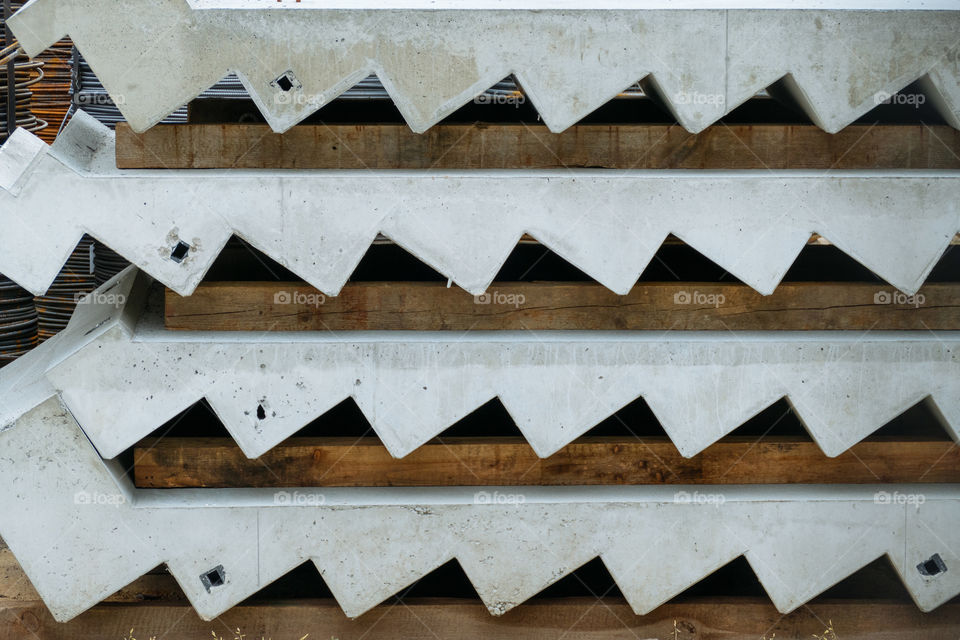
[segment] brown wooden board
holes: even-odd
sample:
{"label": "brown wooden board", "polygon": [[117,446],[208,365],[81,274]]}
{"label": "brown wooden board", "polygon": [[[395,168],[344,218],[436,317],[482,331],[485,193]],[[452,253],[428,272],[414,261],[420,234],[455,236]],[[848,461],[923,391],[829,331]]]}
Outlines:
{"label": "brown wooden board", "polygon": [[646,330],[960,330],[960,283],[928,284],[911,299],[888,285],[856,283],[782,283],[772,295],[764,296],[744,285],[707,283],[639,284],[622,297],[595,283],[494,283],[485,296],[476,297],[456,287],[447,288],[443,283],[350,283],[335,297],[327,297],[304,283],[241,282],[210,282],[201,284],[189,298],[166,290],[165,324],[168,329],[217,331],[376,330]]}
{"label": "brown wooden board", "polygon": [[124,122],[115,129],[118,168],[252,168],[441,169],[548,168],[685,169],[960,169],[960,132],[947,126],[907,125],[851,125],[832,135],[812,125],[716,125],[694,135],[675,125],[577,125],[555,135],[541,125],[440,124],[419,135],[404,125],[301,125],[283,134],[275,134],[264,124],[225,124],[160,125],[138,135]]}
{"label": "brown wooden board", "polygon": [[173,437],[142,440],[134,450],[134,477],[136,486],[147,488],[216,487],[489,486],[546,485],[715,484],[856,483],[960,482],[960,447],[951,441],[930,439],[876,438],[859,443],[835,458],[828,458],[812,441],[794,437],[768,436],[763,438],[727,437],[692,458],[683,458],[667,437],[582,437],[548,458],[540,459],[521,437],[442,438],[423,445],[402,459],[393,458],[377,438],[293,437],[255,459],[248,459],[231,438]]}
{"label": "brown wooden board", "polygon": [[381,605],[354,620],[349,620],[332,600],[301,600],[238,605],[211,622],[203,622],[187,605],[153,601],[134,605],[100,605],[65,624],[55,623],[41,602],[0,600],[0,640],[315,640],[463,640],[481,638],[488,640],[874,640],[956,640],[960,631],[960,604],[949,603],[928,614],[921,613],[913,603],[853,600],[815,601],[788,615],[779,614],[769,601],[758,598],[698,598],[687,602],[664,605],[645,616],[637,616],[620,597],[580,598],[528,601],[500,617],[493,617],[479,601],[452,599],[415,599]]}

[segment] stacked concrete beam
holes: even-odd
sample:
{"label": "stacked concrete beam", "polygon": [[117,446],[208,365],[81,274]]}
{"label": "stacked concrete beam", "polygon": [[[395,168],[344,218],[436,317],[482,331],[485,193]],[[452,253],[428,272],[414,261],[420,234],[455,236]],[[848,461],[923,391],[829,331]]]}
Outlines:
{"label": "stacked concrete beam", "polygon": [[[599,555],[637,613],[645,613],[735,558],[745,556],[779,610],[789,611],[885,554],[922,610],[929,610],[960,593],[960,490],[951,487],[660,487],[380,489],[302,490],[136,490],[112,458],[191,404],[205,397],[248,456],[261,454],[345,398],[353,397],[393,455],[402,457],[493,397],[500,398],[537,454],[547,456],[638,396],[646,399],[683,455],[694,455],[776,400],[786,396],[826,455],[837,455],[919,401],[930,402],[953,438],[960,438],[960,335],[923,333],[685,333],[664,337],[628,332],[479,333],[455,340],[443,333],[251,334],[165,332],[149,275],[184,295],[192,292],[232,233],[239,235],[329,295],[337,294],[377,234],[383,233],[472,293],[483,293],[522,234],[528,233],[617,293],[628,291],[665,237],[672,232],[761,292],[771,292],[812,233],[819,233],[897,287],[913,293],[960,228],[958,172],[517,172],[118,171],[111,132],[80,114],[52,148],[19,130],[0,151],[0,270],[38,294],[45,290],[82,233],[88,232],[137,264],[81,303],[67,330],[0,373],[0,533],[58,620],[69,619],[158,564],[166,563],[202,617],[212,618],[305,561],[313,561],[348,615],[358,615],[438,566],[457,558],[491,612],[502,613]],[[657,2],[545,0],[392,1],[375,7],[357,0],[304,0],[292,6],[230,0],[32,0],[10,23],[30,55],[69,33],[134,127],[143,130],[229,72],[236,71],[274,129],[285,130],[371,72],[377,73],[413,129],[422,131],[512,72],[552,129],[561,131],[637,80],[692,132],[701,129],[774,82],[824,128],[834,132],[917,79],[949,123],[960,125],[960,13],[947,3],[829,2],[670,8]]]}
{"label": "stacked concrete beam", "polygon": [[376,74],[413,130],[422,132],[512,73],[553,132],[570,126],[639,80],[692,133],[704,128],[778,80],[816,124],[833,133],[912,82],[922,79],[941,114],[955,126],[960,126],[960,58],[956,51],[960,14],[951,0],[852,0],[684,2],[681,8],[663,0],[604,0],[589,3],[572,0],[393,0],[388,2],[307,0],[280,4],[249,0],[33,0],[9,22],[25,51],[33,56],[69,34],[135,131],[145,130],[228,74],[235,72],[274,130],[285,131],[370,74]]}
{"label": "stacked concrete beam", "polygon": [[960,335],[905,332],[875,332],[865,336],[848,332],[681,332],[665,335],[636,332],[478,332],[452,338],[445,332],[248,333],[167,331],[163,328],[161,295],[149,302],[149,278],[132,268],[94,294],[57,340],[0,372],[0,424],[8,423],[58,393],[102,455],[111,459],[204,397],[248,456],[259,456],[347,398],[353,398],[393,456],[403,457],[494,397],[500,399],[538,455],[548,457],[636,398],[643,397],[683,455],[692,456],[785,396],[825,454],[835,457],[915,404],[927,400],[933,403],[950,434],[960,439]]}
{"label": "stacked concrete beam", "polygon": [[70,413],[56,398],[50,398],[25,414],[0,435],[0,514],[0,532],[57,620],[70,619],[161,563],[165,563],[203,619],[211,619],[301,564],[312,560],[347,615],[357,616],[451,559],[457,560],[492,614],[505,612],[599,555],[635,612],[646,613],[735,558],[744,555],[777,608],[785,614],[877,558],[887,556],[920,608],[928,611],[960,593],[960,491],[926,484],[905,486],[701,487],[693,494],[670,487],[511,488],[343,489],[288,491],[256,490],[137,490],[120,469],[99,457]]}
{"label": "stacked concrete beam", "polygon": [[236,234],[325,293],[336,296],[380,232],[473,294],[484,293],[522,236],[529,233],[572,264],[617,293],[626,294],[671,232],[764,295],[772,292],[814,232],[821,235],[907,294],[917,290],[960,228],[960,171],[843,171],[828,175],[806,171],[458,171],[356,171],[116,170],[113,132],[80,112],[52,147],[21,130],[0,151],[0,271],[37,294],[46,289],[83,233],[90,234],[183,296],[193,291],[232,234]]}
{"label": "stacked concrete beam", "polygon": [[[667,420],[687,420],[671,435],[688,449],[720,436],[710,414],[718,409],[734,422],[782,390],[763,379],[793,383],[803,414],[831,422],[828,430],[811,429],[822,442],[861,437],[855,430],[897,412],[930,390],[948,407],[958,399],[957,337],[877,336],[865,341],[840,336],[739,336],[732,342],[707,333],[659,344],[630,336],[483,336],[463,346],[427,334],[390,339],[376,335],[312,338],[298,344],[292,336],[194,335],[165,336],[149,315],[148,278],[131,267],[80,305],[67,330],[0,372],[0,459],[0,533],[57,619],[67,621],[155,566],[165,563],[201,616],[211,619],[304,562],[313,561],[346,613],[355,617],[449,560],[457,559],[492,614],[503,613],[595,557],[600,557],[637,613],[646,613],[735,558],[744,555],[779,610],[788,612],[879,557],[887,556],[920,608],[928,611],[960,593],[960,555],[960,490],[944,486],[648,487],[259,490],[137,490],[113,456],[122,438],[132,444],[150,419],[203,394],[244,423],[227,419],[233,433],[250,448],[278,435],[270,421],[296,423],[287,412],[323,411],[310,397],[328,386],[351,390],[398,455],[424,434],[417,419],[466,411],[459,394],[479,402],[483,384],[496,385],[531,440],[548,449],[580,428],[553,406],[585,403],[590,411],[606,411],[630,396],[623,391],[662,377],[677,385]],[[267,409],[258,423],[237,410],[248,395]],[[744,400],[743,406],[715,403],[729,395]],[[396,413],[407,423],[383,426]],[[893,361],[902,375],[890,376]]]}

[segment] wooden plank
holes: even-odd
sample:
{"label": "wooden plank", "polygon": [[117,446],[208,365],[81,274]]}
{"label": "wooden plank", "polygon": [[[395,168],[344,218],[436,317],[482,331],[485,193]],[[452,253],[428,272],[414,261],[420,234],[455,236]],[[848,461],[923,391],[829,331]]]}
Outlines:
{"label": "wooden plank", "polygon": [[633,640],[640,638],[708,640],[754,640],[769,639],[786,640],[916,640],[956,640],[960,614],[960,605],[949,604],[925,615],[909,603],[891,602],[833,601],[806,606],[785,617],[777,613],[773,606],[760,600],[714,599],[664,606],[645,616],[636,616],[621,598],[576,598],[526,603],[500,617],[492,617],[479,602],[412,599],[399,605],[383,604],[355,620],[348,620],[331,600],[313,600],[237,606],[211,622],[201,621],[187,606],[158,603],[114,607],[98,606],[66,624],[56,624],[41,603],[0,602],[0,640],[155,640],[162,637],[186,640],[236,640],[240,638],[270,638],[277,640],[362,638],[366,640],[422,640],[426,638],[484,638],[491,640]]}
{"label": "wooden plank", "polygon": [[301,125],[283,134],[273,133],[266,125],[232,124],[161,125],[137,135],[123,122],[116,129],[117,167],[122,168],[294,168],[381,169],[607,168],[629,169],[960,169],[960,132],[947,126],[905,125],[851,125],[832,135],[812,125],[716,125],[694,135],[675,125],[577,125],[555,135],[542,126],[489,124],[437,125],[423,134],[415,134],[405,125],[361,124]]}
{"label": "wooden plank", "polygon": [[782,283],[771,296],[763,296],[744,285],[692,283],[638,285],[622,297],[595,283],[493,283],[486,298],[478,299],[463,290],[440,283],[349,283],[337,297],[327,297],[304,283],[210,282],[201,284],[189,298],[166,290],[165,324],[168,329],[220,331],[377,330],[659,330],[960,330],[960,283],[928,284],[912,300],[883,284],[845,283]]}
{"label": "wooden plank", "polygon": [[835,458],[828,458],[812,441],[793,437],[725,438],[690,459],[682,457],[667,437],[583,437],[546,459],[540,459],[521,437],[447,438],[425,444],[402,459],[393,459],[377,438],[293,437],[254,460],[248,459],[231,438],[166,438],[142,440],[134,450],[134,481],[138,488],[210,487],[491,486],[544,485],[727,484],[960,482],[960,447],[948,440],[879,438],[863,441]]}
{"label": "wooden plank", "polygon": [[913,603],[899,601],[829,600],[812,602],[788,615],[779,614],[770,602],[759,598],[699,598],[686,602],[664,605],[645,616],[636,616],[621,597],[531,600],[496,618],[479,602],[460,599],[414,599],[381,605],[354,620],[347,619],[334,601],[327,599],[285,601],[238,605],[211,622],[204,622],[185,604],[147,602],[137,605],[97,606],[64,625],[55,622],[41,603],[0,600],[0,640],[156,640],[164,637],[182,640],[230,640],[270,638],[274,640],[335,639],[404,640],[484,638],[488,640],[631,640],[644,639],[681,640],[912,640],[956,640],[960,624],[960,604],[949,603],[928,614],[921,613]]}

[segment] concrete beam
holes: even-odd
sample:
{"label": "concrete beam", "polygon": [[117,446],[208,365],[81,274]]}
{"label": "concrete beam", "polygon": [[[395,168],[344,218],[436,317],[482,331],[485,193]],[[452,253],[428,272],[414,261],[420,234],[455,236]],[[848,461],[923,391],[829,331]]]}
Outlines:
{"label": "concrete beam", "polygon": [[448,332],[182,332],[163,329],[161,290],[147,303],[149,279],[132,268],[92,295],[58,337],[0,372],[0,425],[8,423],[58,393],[102,455],[111,459],[204,397],[248,457],[259,456],[347,398],[354,399],[392,455],[401,458],[493,398],[499,398],[539,457],[547,457],[635,399],[643,396],[682,455],[692,456],[785,396],[821,449],[829,456],[838,455],[918,402],[931,401],[954,439],[960,437],[960,332],[679,332],[473,332],[452,338]]}
{"label": "concrete beam", "polygon": [[0,150],[0,271],[37,295],[47,288],[84,232],[89,233],[175,291],[186,296],[193,291],[232,234],[236,234],[328,295],[336,295],[380,232],[473,294],[484,293],[523,234],[529,234],[616,293],[627,293],[670,232],[763,294],[771,293],[814,232],[821,235],[893,285],[910,294],[917,290],[960,228],[960,171],[848,171],[827,173],[803,171],[608,171],[596,170],[478,171],[116,170],[113,133],[87,115],[79,112],[51,148],[26,131],[17,131]]}
{"label": "concrete beam", "polygon": [[8,22],[27,54],[35,56],[63,36],[70,35],[133,128],[142,132],[228,74],[235,72],[274,130],[285,131],[370,74],[377,74],[412,129],[421,133],[512,72],[549,127],[558,132],[570,126],[638,81],[691,132],[700,131],[763,89],[784,78],[783,87],[819,126],[833,133],[867,112],[889,95],[922,78],[936,107],[953,126],[960,124],[960,59],[956,54],[960,12],[950,0],[927,1],[687,2],[609,0],[602,2],[543,0],[448,2],[421,0],[267,3],[256,0],[32,0]]}
{"label": "concrete beam", "polygon": [[601,558],[636,613],[646,613],[735,558],[744,555],[777,608],[785,614],[877,558],[887,556],[921,610],[929,611],[960,593],[960,494],[954,485],[875,486],[697,487],[437,488],[277,490],[262,489],[136,490],[116,463],[103,462],[61,401],[52,397],[20,417],[13,426],[0,433],[0,513],[0,532],[56,619],[68,620],[164,562],[202,618],[212,619],[302,563],[312,560],[348,617],[360,615],[440,565],[456,558],[492,614],[505,612],[595,557]]}

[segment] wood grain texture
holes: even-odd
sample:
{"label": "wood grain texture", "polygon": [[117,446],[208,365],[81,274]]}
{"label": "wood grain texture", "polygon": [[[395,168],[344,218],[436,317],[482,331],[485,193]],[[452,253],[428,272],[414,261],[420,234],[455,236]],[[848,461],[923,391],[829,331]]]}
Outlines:
{"label": "wood grain texture", "polygon": [[229,640],[269,638],[276,640],[326,639],[405,640],[485,638],[495,640],[631,640],[641,639],[736,640],[798,640],[823,639],[826,629],[832,627],[835,635],[827,634],[824,640],[955,640],[960,632],[960,602],[952,601],[927,614],[921,613],[912,602],[900,598],[832,600],[817,598],[787,616],[778,613],[768,599],[751,597],[687,597],[667,603],[645,616],[636,616],[621,597],[532,599],[499,617],[493,617],[479,601],[453,598],[407,598],[400,604],[386,603],[351,621],[332,599],[267,599],[255,596],[210,622],[203,622],[194,612],[170,574],[148,575],[134,581],[120,592],[65,624],[53,620],[9,550],[0,550],[0,640],[156,640],[164,637],[179,640]]}
{"label": "wood grain texture", "polygon": [[137,135],[125,122],[116,126],[117,167],[122,168],[182,168],[491,169],[512,168],[713,169],[960,169],[960,132],[946,126],[904,125],[851,125],[832,135],[812,125],[715,125],[696,135],[676,125],[577,125],[555,135],[544,126],[490,124],[436,125],[423,134],[415,134],[405,125],[300,125],[283,134],[273,133],[267,125],[223,124],[159,125]]}
{"label": "wood grain texture", "polygon": [[234,282],[203,282],[189,298],[166,290],[165,324],[168,329],[217,331],[476,330],[806,330],[960,330],[960,284],[926,284],[912,302],[888,285],[853,283],[782,283],[772,295],[764,296],[744,285],[695,283],[639,284],[623,297],[595,283],[496,283],[479,299],[461,289],[438,283],[350,283],[335,297],[327,297],[304,283]]}
{"label": "wood grain texture", "polygon": [[459,639],[514,640],[756,640],[811,640],[956,640],[960,625],[960,604],[949,603],[928,614],[921,613],[913,603],[897,601],[829,600],[811,602],[788,615],[779,614],[769,601],[758,598],[699,598],[680,603],[663,605],[648,615],[636,616],[622,598],[572,598],[529,601],[496,618],[478,601],[455,599],[410,599],[399,605],[383,604],[354,620],[349,620],[332,600],[322,599],[240,604],[209,623],[201,620],[187,604],[160,602],[97,606],[66,624],[55,623],[41,602],[0,600],[0,640],[153,640],[166,637],[181,640],[227,640],[270,638],[274,640],[334,639],[393,640]]}
{"label": "wood grain texture", "polygon": [[179,640],[233,640],[240,638],[283,640],[325,639],[406,640],[483,638],[487,640],[674,640],[771,640],[808,640],[822,637],[829,625],[837,635],[826,634],[826,640],[956,640],[960,623],[960,604],[946,604],[931,613],[920,613],[912,603],[876,601],[841,600],[814,602],[784,617],[770,603],[758,598],[702,598],[689,602],[665,605],[645,616],[636,616],[622,599],[608,597],[534,601],[523,604],[499,617],[493,617],[480,602],[449,599],[412,599],[400,605],[384,604],[351,621],[332,600],[302,600],[238,605],[212,622],[204,622],[185,604],[149,603],[120,606],[98,606],[63,625],[54,621],[41,603],[0,601],[0,640],[151,640],[170,637]]}
{"label": "wood grain texture", "polygon": [[727,437],[692,458],[683,458],[667,437],[582,437],[548,458],[540,459],[521,437],[443,438],[424,445],[402,459],[393,459],[378,439],[292,437],[255,460],[247,459],[231,438],[174,438],[146,439],[135,447],[134,479],[137,488],[226,487],[477,486],[554,485],[713,484],[862,483],[960,482],[960,448],[948,440],[876,438],[859,443],[836,458],[828,458],[812,441],[780,436],[760,438]]}

